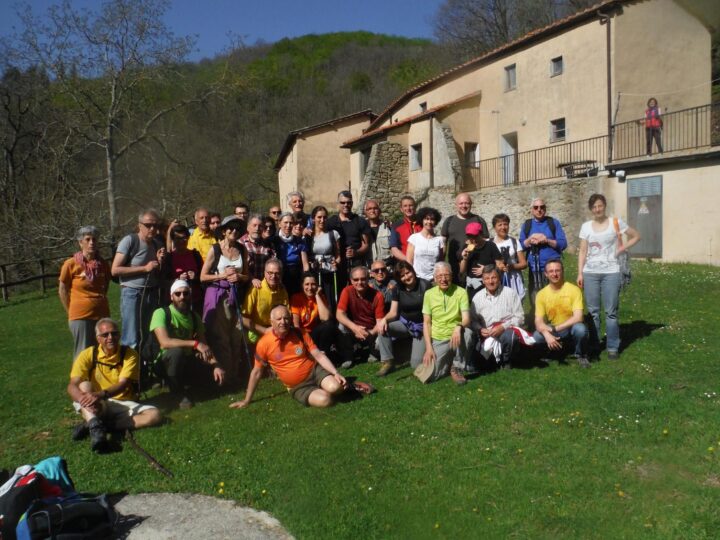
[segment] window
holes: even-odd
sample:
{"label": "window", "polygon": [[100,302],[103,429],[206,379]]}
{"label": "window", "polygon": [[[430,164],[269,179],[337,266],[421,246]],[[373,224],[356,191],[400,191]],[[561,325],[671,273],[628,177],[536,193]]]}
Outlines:
{"label": "window", "polygon": [[369,147],[361,150],[360,161],[360,176],[364,176],[367,170],[370,158],[371,152],[372,147]]}
{"label": "window", "polygon": [[425,112],[427,111],[427,102],[423,102],[419,104],[420,111],[424,113]]}
{"label": "window", "polygon": [[465,163],[467,167],[478,167],[478,163],[480,160],[480,153],[479,144],[474,142],[466,142],[464,146]]}
{"label": "window", "polygon": [[553,120],[550,122],[551,126],[550,137],[550,142],[556,142],[565,140],[566,134],[566,129],[565,118],[561,118],[559,119]]}
{"label": "window", "polygon": [[505,67],[505,91],[515,90],[516,86],[516,64],[513,64]]}
{"label": "window", "polygon": [[422,168],[422,144],[416,144],[411,146],[410,159],[410,170],[417,170]]}
{"label": "window", "polygon": [[560,57],[553,58],[550,63],[550,76],[552,77],[557,76],[562,74],[564,69],[563,56],[558,56]]}

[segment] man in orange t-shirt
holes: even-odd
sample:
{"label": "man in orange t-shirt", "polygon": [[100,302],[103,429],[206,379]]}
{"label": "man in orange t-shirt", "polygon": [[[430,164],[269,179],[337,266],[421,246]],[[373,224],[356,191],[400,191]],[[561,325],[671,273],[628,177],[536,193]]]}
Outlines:
{"label": "man in orange t-shirt", "polygon": [[249,379],[245,399],[231,404],[230,408],[244,408],[248,406],[266,366],[270,366],[277,375],[278,379],[285,385],[293,398],[305,405],[316,407],[327,407],[333,404],[333,397],[343,392],[348,386],[347,382],[324,353],[319,350],[308,333],[299,331],[293,328],[290,312],[286,306],[280,305],[273,308],[270,315],[272,330],[261,337],[256,346],[255,355],[255,363]]}

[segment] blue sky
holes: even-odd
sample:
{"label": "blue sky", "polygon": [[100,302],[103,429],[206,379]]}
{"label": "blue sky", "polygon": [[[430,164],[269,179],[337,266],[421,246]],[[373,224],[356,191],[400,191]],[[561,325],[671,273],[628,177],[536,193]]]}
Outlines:
{"label": "blue sky", "polygon": [[[229,44],[228,32],[240,37],[250,45],[261,39],[271,43],[283,38],[313,33],[360,30],[404,36],[432,38],[432,17],[443,0],[219,0],[173,0],[165,21],[176,35],[197,35],[197,51],[191,57],[195,60],[205,57],[211,57],[227,48]],[[12,34],[12,26],[17,24],[13,0],[0,0],[0,35]],[[50,0],[32,0],[28,2],[36,13],[43,13],[48,6],[58,2]],[[97,0],[72,0],[73,5],[90,8],[99,4]]]}

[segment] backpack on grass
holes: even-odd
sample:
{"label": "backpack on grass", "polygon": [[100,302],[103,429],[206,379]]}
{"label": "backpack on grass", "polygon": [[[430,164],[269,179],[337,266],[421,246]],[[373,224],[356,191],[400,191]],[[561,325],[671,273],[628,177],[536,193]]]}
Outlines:
{"label": "backpack on grass", "polygon": [[18,540],[33,540],[51,538],[55,540],[93,540],[109,537],[113,532],[114,526],[117,521],[117,515],[113,508],[108,501],[106,495],[95,496],[87,494],[79,494],[75,493],[65,497],[54,497],[36,500],[32,503],[20,519],[16,528],[16,535]]}

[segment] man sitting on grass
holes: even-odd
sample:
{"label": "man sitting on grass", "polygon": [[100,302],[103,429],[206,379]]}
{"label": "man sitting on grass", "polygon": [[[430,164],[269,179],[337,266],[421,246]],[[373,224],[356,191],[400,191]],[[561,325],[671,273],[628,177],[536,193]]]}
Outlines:
{"label": "man sitting on grass", "polygon": [[572,343],[574,348],[574,354],[579,365],[584,368],[590,367],[587,355],[588,330],[583,321],[583,298],[582,291],[574,284],[564,281],[564,269],[562,261],[557,259],[546,262],[544,273],[550,283],[538,293],[535,302],[535,322],[536,330],[533,336],[537,344],[546,343],[549,351],[562,351],[564,343]]}
{"label": "man sitting on grass", "polygon": [[266,366],[270,366],[277,375],[278,379],[285,385],[292,397],[304,405],[315,407],[327,407],[333,404],[333,398],[349,387],[346,379],[340,374],[326,355],[314,343],[308,333],[304,333],[292,327],[292,318],[287,306],[280,305],[273,308],[271,312],[271,331],[263,335],[257,343],[255,354],[255,364],[251,373],[245,399],[231,404],[230,408],[244,408],[249,405],[258,383]]}
{"label": "man sitting on grass", "polygon": [[116,430],[137,429],[158,424],[162,419],[159,411],[155,406],[141,404],[132,400],[135,396],[135,387],[139,381],[139,364],[137,352],[131,348],[119,345],[120,334],[116,322],[109,318],[101,318],[96,325],[96,337],[98,344],[83,351],[78,355],[73,364],[67,391],[73,400],[75,409],[82,415],[84,422],[76,427],[73,432],[73,440],[80,440],[90,434],[92,450],[100,452],[106,448],[106,435],[108,427]]}
{"label": "man sitting on grass", "polygon": [[[180,409],[189,409],[194,405],[188,395],[194,386],[207,381],[213,381],[218,385],[222,385],[226,377],[225,369],[219,363],[205,340],[204,327],[200,316],[192,311],[190,284],[184,280],[175,280],[170,288],[171,305],[167,308],[158,308],[153,314],[150,325],[150,331],[153,332],[162,351],[160,357],[171,394],[178,399]],[[236,380],[238,376],[238,368],[231,371]],[[238,364],[240,359],[235,359]]]}

